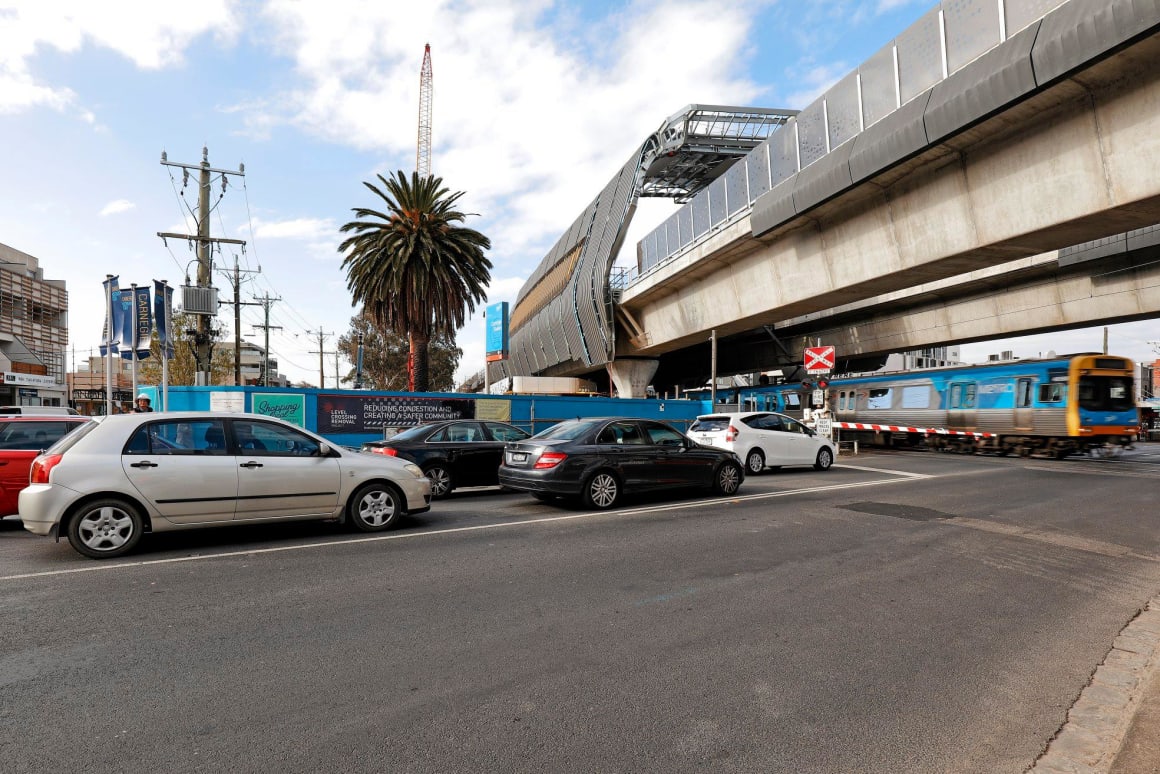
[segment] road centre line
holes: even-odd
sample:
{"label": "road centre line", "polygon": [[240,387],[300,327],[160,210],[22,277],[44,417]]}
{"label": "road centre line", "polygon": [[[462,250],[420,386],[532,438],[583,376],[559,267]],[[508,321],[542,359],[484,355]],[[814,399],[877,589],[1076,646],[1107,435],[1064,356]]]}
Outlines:
{"label": "road centre line", "polygon": [[[0,576],[0,582],[29,579],[64,576],[73,574],[180,563],[216,559],[233,558],[328,547],[481,531],[530,525],[555,523],[597,517],[636,515],[703,507],[707,504],[745,502],[804,494],[909,482],[938,477],[926,475],[903,473],[901,477],[843,484],[801,488],[723,498],[701,499],[664,505],[606,511],[596,511],[489,524],[420,531],[374,535],[359,538],[248,550],[110,564],[106,563],[60,570]],[[873,472],[883,472],[868,467]]]}

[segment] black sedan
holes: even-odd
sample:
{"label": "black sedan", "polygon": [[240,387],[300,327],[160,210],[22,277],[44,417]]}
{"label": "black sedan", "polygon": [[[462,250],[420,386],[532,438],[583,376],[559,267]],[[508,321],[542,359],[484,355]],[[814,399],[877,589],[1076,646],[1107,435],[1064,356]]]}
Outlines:
{"label": "black sedan", "polygon": [[616,417],[564,421],[527,440],[508,442],[499,472],[499,483],[506,488],[529,492],[542,501],[561,497],[580,497],[588,507],[607,509],[617,504],[623,493],[662,488],[706,487],[721,495],[733,495],[744,479],[742,464],[734,453],[698,444],[667,424],[643,419]]}
{"label": "black sedan", "polygon": [[361,451],[394,456],[414,462],[421,467],[431,482],[432,497],[436,499],[446,497],[455,487],[488,486],[497,484],[497,471],[502,459],[505,442],[526,439],[530,434],[519,428],[501,422],[477,420],[448,420],[429,423],[403,430],[388,440],[364,443]]}

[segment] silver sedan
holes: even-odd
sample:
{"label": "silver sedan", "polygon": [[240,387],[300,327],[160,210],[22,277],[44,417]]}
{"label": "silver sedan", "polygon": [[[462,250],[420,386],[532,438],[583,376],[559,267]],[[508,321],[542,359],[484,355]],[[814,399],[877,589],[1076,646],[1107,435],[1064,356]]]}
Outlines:
{"label": "silver sedan", "polygon": [[135,548],[143,533],[228,525],[295,520],[330,520],[344,522],[361,531],[373,532],[393,526],[402,516],[430,510],[430,483],[419,466],[394,458],[350,452],[288,422],[261,415],[206,412],[120,414],[100,418],[62,439],[33,462],[30,485],[19,494],[19,513],[26,529],[38,535],[65,536],[77,551],[92,558],[119,556]]}

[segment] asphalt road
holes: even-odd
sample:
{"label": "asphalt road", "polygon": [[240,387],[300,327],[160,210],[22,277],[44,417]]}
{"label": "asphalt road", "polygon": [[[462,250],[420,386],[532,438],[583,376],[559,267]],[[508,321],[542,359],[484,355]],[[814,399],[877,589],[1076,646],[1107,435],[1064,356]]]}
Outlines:
{"label": "asphalt road", "polygon": [[640,498],[609,514],[551,505],[494,490],[457,493],[394,532],[367,537],[312,523],[152,536],[122,561],[96,562],[6,521],[0,528],[0,764],[5,772],[208,771],[491,772],[1023,772],[1044,750],[1118,633],[1160,589],[1160,533],[1155,499],[1160,473],[1160,443],[1121,459],[1034,460],[911,453],[844,456],[831,471],[791,470],[749,478],[736,498]]}

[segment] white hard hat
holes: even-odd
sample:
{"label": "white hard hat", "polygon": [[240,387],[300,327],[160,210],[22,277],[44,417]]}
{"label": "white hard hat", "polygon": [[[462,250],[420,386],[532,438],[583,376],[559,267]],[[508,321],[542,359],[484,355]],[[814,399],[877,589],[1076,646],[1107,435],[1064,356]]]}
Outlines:
{"label": "white hard hat", "polygon": [[139,393],[136,398],[137,401],[144,400],[152,402],[150,396],[144,393]]}

